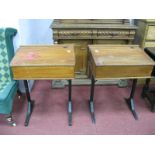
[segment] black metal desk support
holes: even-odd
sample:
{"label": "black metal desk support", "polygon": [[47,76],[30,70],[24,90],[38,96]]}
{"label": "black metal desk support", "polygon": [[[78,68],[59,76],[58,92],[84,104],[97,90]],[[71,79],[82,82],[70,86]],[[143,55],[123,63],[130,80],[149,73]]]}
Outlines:
{"label": "black metal desk support", "polygon": [[147,98],[149,101],[151,105],[151,111],[154,112],[155,112],[155,90],[150,88],[149,89],[149,85],[151,80],[150,77],[148,80],[147,78],[143,87],[142,94],[141,93],[142,98]]}
{"label": "black metal desk support", "polygon": [[141,98],[145,98],[146,96],[146,94],[149,90],[149,84],[151,80],[152,79],[146,79],[142,92],[141,96],[143,97]]}
{"label": "black metal desk support", "polygon": [[28,126],[29,125],[29,121],[33,110],[34,105],[34,101],[31,100],[29,89],[27,80],[24,80],[24,84],[26,92],[26,94],[28,102],[27,112],[25,122],[25,126]]}
{"label": "black metal desk support", "polygon": [[93,123],[96,123],[95,113],[94,106],[94,93],[95,81],[93,76],[92,75],[91,82],[91,91],[90,95],[89,106],[91,117]]}
{"label": "black metal desk support", "polygon": [[68,122],[69,126],[72,126],[72,101],[71,97],[72,93],[71,95],[72,89],[72,81],[70,80],[68,80],[69,84],[69,88],[68,101]]}
{"label": "black metal desk support", "polygon": [[136,87],[137,83],[137,79],[134,79],[133,82],[131,91],[130,96],[127,100],[126,98],[126,101],[136,121],[137,119],[138,121],[138,116],[135,110],[134,97]]}

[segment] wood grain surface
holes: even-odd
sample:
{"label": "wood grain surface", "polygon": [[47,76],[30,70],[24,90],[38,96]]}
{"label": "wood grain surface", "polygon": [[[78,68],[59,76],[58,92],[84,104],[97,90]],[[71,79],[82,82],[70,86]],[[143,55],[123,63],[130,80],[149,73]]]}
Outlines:
{"label": "wood grain surface", "polygon": [[14,79],[59,79],[74,78],[75,58],[74,50],[74,46],[72,45],[53,45],[47,46],[43,45],[41,46],[22,46],[17,50],[16,54],[11,62],[10,66],[11,66],[13,73]]}
{"label": "wood grain surface", "polygon": [[89,46],[90,54],[90,67],[94,76],[95,77],[100,79],[105,78],[118,78],[122,79],[137,78],[147,78],[151,76],[151,74],[154,64],[155,64],[153,60],[140,48],[136,45],[91,45]]}

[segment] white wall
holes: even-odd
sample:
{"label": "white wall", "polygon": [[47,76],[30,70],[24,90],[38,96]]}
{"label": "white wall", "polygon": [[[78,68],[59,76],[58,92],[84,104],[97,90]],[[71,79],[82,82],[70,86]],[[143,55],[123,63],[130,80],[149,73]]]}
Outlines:
{"label": "white wall", "polygon": [[51,44],[53,43],[52,36],[52,30],[50,29],[50,25],[52,22],[52,20],[50,19],[20,19],[19,22],[19,29],[20,39],[20,43],[21,45],[34,44]]}
{"label": "white wall", "polygon": [[51,19],[0,19],[0,27],[9,27],[16,28],[18,32],[16,36],[14,38],[14,44],[15,50],[21,45],[38,44],[52,44],[53,42],[52,35],[52,31],[50,28],[50,24],[51,24],[53,20]]}
{"label": "white wall", "polygon": [[[50,19],[0,19],[0,27],[11,27],[17,29],[17,34],[14,38],[13,43],[14,43],[14,47],[15,51],[20,45],[41,44],[51,45],[53,43],[52,34],[52,30],[50,29],[50,25],[52,22],[52,20]],[[22,92],[25,92],[24,85],[22,81],[19,81],[19,87]],[[34,81],[29,81],[29,85],[30,89],[30,91],[33,85]]]}

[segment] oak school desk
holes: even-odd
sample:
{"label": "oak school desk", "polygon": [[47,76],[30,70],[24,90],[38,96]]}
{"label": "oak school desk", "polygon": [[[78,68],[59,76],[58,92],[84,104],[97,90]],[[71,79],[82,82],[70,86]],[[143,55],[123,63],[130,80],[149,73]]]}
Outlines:
{"label": "oak school desk", "polygon": [[27,113],[25,121],[25,126],[28,126],[31,114],[32,114],[34,103],[31,99],[27,80],[34,80],[55,79],[67,79],[69,83],[68,105],[68,122],[70,127],[72,124],[72,107],[71,90],[72,84],[71,79],[74,79],[75,75],[74,76],[75,64],[75,60],[74,45],[64,44],[66,45],[60,45],[40,46],[21,46],[17,51],[14,57],[11,62],[10,66],[11,66],[13,74],[13,78],[16,80],[24,80],[24,84],[26,92],[26,94],[28,102],[27,109]]}
{"label": "oak school desk", "polygon": [[133,115],[136,120],[138,119],[138,116],[135,110],[134,95],[136,87],[137,81],[137,79],[142,78],[149,78],[151,77],[151,73],[155,64],[153,60],[140,48],[136,45],[89,45],[89,68],[91,79],[91,89],[90,96],[89,105],[92,121],[94,123],[96,122],[94,106],[94,90],[95,82],[96,80],[109,79],[133,79],[133,82],[130,96],[126,100]]}

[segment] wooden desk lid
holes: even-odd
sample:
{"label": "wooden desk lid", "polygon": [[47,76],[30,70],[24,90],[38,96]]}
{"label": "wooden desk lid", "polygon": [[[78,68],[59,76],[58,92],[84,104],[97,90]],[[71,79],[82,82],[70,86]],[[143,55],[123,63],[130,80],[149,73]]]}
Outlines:
{"label": "wooden desk lid", "polygon": [[48,46],[21,46],[17,51],[15,56],[12,61],[10,65],[13,67],[14,66],[74,66],[75,64],[74,46],[72,45],[52,45]]}
{"label": "wooden desk lid", "polygon": [[89,48],[96,65],[97,66],[114,66],[112,65],[119,66],[130,66],[135,65],[133,66],[142,65],[155,65],[154,61],[140,48],[136,45],[89,45]]}

